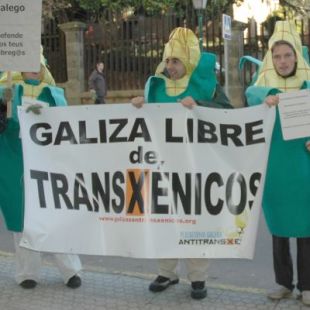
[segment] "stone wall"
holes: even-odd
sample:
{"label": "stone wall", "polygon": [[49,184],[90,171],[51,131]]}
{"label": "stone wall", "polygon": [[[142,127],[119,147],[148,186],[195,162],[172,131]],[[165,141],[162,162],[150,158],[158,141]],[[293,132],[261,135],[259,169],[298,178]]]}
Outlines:
{"label": "stone wall", "polygon": [[[130,90],[126,91],[108,91],[106,99],[106,103],[129,103],[131,99],[132,98],[138,96],[143,96],[143,90]],[[94,102],[89,91],[86,91],[81,93],[80,102],[82,104],[91,104]]]}

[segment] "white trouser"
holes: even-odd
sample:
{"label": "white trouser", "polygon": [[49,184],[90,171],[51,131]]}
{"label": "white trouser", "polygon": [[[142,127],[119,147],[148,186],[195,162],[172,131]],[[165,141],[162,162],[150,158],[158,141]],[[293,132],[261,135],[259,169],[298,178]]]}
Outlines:
{"label": "white trouser", "polygon": [[[39,280],[40,271],[41,265],[41,256],[42,252],[33,251],[19,246],[20,241],[23,233],[14,233],[14,239],[16,254],[16,271],[15,278],[18,284],[28,279],[35,280],[37,283]],[[82,267],[80,260],[78,255],[70,254],[56,254],[52,253],[53,256],[56,262],[56,264],[62,276],[65,284],[69,279],[80,271]]]}
{"label": "white trouser", "polygon": [[[206,281],[207,278],[208,260],[204,258],[200,259],[194,258],[196,259],[184,259],[185,263],[186,263],[187,273],[188,278],[190,282],[201,281]],[[178,278],[178,276],[176,273],[176,268],[179,260],[177,259],[160,259],[159,262],[159,275],[169,278],[170,280],[174,280]]]}

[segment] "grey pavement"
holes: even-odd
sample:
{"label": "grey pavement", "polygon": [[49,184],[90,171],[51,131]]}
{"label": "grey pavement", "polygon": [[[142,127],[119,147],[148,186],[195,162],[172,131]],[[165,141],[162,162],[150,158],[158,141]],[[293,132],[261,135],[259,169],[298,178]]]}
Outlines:
{"label": "grey pavement", "polygon": [[49,261],[44,261],[40,282],[36,288],[31,290],[26,290],[18,286],[14,280],[14,254],[7,252],[0,252],[0,310],[97,310],[110,310],[143,309],[147,310],[184,309],[234,309],[238,310],[249,309],[307,309],[296,296],[279,302],[274,302],[267,299],[265,290],[260,288],[241,287],[220,284],[211,280],[207,281],[208,297],[199,301],[190,298],[190,283],[182,278],[179,284],[169,287],[166,291],[159,293],[152,293],[148,291],[148,285],[155,275],[135,272],[111,271],[86,265],[82,273],[82,286],[77,289],[70,289],[65,286],[57,269]]}

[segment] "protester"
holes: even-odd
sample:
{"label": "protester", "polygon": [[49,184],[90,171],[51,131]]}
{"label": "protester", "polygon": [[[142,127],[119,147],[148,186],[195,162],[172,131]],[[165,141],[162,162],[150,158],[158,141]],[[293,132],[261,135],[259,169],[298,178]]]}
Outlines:
{"label": "protester", "polygon": [[[0,86],[0,97],[7,104],[12,98],[12,115],[8,116],[4,130],[0,135],[0,165],[1,169],[0,178],[0,205],[8,229],[14,232],[15,245],[16,251],[16,280],[19,285],[26,289],[34,288],[39,280],[39,276],[41,263],[41,253],[20,247],[19,243],[22,236],[24,215],[24,208],[23,201],[24,191],[22,177],[23,179],[23,164],[22,153],[17,112],[17,107],[22,104],[22,96],[27,97],[34,98],[46,103],[51,106],[63,106],[67,104],[62,89],[47,84],[45,78],[47,76],[50,83],[51,74],[43,63],[40,72],[25,72],[17,75],[24,80],[18,80],[14,88],[13,97],[9,98],[3,96],[6,90],[5,83],[5,79],[2,80],[2,86]],[[81,263],[78,255],[62,254],[53,254],[58,267],[66,285],[71,288],[78,288],[81,284],[81,279],[78,273],[81,269]],[[41,105],[30,105],[28,110],[39,114]]]}
{"label": "protester", "polygon": [[[217,82],[215,72],[215,55],[208,53],[200,53],[199,44],[198,40],[194,33],[189,29],[180,27],[173,30],[165,46],[163,60],[159,65],[154,76],[149,77],[146,85],[144,97],[136,97],[132,99],[132,104],[140,108],[145,102],[150,103],[174,103],[179,102],[188,108],[192,108],[198,105],[200,106],[222,108],[232,108],[228,100],[221,87]],[[205,283],[207,277],[208,259],[193,259],[185,259],[187,265],[188,277],[191,282],[191,297],[195,299],[201,299],[207,297],[207,291]],[[176,270],[178,259],[163,259],[159,260],[159,274],[155,280],[149,285],[149,290],[153,292],[159,292],[167,289],[170,285],[177,284],[179,281]]]}
{"label": "protester", "polygon": [[[266,178],[263,200],[263,208],[267,224],[273,239],[273,258],[276,283],[278,287],[267,295],[270,299],[277,300],[291,296],[294,288],[293,279],[293,266],[290,251],[289,238],[293,237],[297,239],[297,288],[301,293],[304,305],[310,305],[310,192],[308,186],[310,179],[310,141],[306,138],[284,141],[282,136],[278,111],[273,133]],[[288,21],[278,21],[273,34],[269,41],[269,49],[264,59],[255,84],[247,89],[246,94],[247,100],[250,106],[264,102],[270,106],[275,106],[279,104],[279,98],[278,93],[296,91],[303,88],[308,88],[310,77],[310,67],[303,55],[301,41],[293,23]]]}
{"label": "protester", "polygon": [[99,61],[96,65],[96,67],[91,74],[88,81],[89,83],[89,88],[91,93],[95,95],[95,104],[103,104],[105,103],[105,99],[107,92],[107,90],[105,78],[103,73],[104,67],[104,63]]}

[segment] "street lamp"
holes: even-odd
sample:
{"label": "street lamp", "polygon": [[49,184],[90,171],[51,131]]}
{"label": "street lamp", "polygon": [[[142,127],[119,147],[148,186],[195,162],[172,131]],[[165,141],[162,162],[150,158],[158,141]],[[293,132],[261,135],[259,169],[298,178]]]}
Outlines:
{"label": "street lamp", "polygon": [[200,49],[202,52],[203,48],[203,31],[202,27],[203,21],[203,11],[206,7],[207,3],[208,0],[192,0],[193,6],[194,8],[197,12],[198,19],[199,33],[199,43]]}

